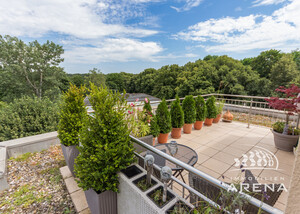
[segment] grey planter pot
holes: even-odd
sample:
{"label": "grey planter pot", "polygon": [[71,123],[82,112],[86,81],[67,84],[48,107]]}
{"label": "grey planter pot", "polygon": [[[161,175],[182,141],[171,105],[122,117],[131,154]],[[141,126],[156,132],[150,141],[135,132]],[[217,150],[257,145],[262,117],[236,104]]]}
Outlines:
{"label": "grey planter pot", "polygon": [[299,135],[286,135],[276,132],[272,130],[272,132],[274,136],[275,147],[279,149],[284,151],[291,152],[293,151],[293,148],[297,143],[299,139]]}
{"label": "grey planter pot", "polygon": [[79,152],[76,146],[75,145],[71,146],[66,146],[62,144],[61,145],[61,146],[66,163],[70,170],[73,176],[74,176],[75,178],[74,169],[75,160],[79,154]]}
{"label": "grey planter pot", "polygon": [[117,214],[117,193],[110,191],[106,191],[99,194],[98,194],[92,189],[88,189],[90,190],[84,191],[88,205],[92,214]]}
{"label": "grey planter pot", "polygon": [[[151,135],[150,135],[143,137],[137,139],[139,139],[144,142],[151,146],[153,146],[153,136]],[[136,150],[136,152],[140,153],[145,151],[147,150],[143,147],[135,143],[134,142],[134,147]]]}

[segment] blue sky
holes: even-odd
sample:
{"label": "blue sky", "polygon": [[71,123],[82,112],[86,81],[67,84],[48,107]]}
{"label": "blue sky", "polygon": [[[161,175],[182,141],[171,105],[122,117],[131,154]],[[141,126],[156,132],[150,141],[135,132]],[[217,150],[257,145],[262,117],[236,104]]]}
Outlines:
{"label": "blue sky", "polygon": [[149,67],[157,68],[169,64],[177,64],[182,65],[190,61],[194,61],[207,55],[228,55],[238,59],[255,56],[261,52],[272,48],[288,52],[300,48],[300,0],[163,0],[43,0],[39,1],[33,0],[17,0],[15,1],[2,1],[0,9],[0,34],[15,36],[27,42],[37,40],[42,43],[49,40],[64,46],[65,52],[63,56],[65,61],[62,65],[67,73],[85,73],[94,67],[99,69],[104,73],[108,73],[124,71],[134,73],[138,73]]}

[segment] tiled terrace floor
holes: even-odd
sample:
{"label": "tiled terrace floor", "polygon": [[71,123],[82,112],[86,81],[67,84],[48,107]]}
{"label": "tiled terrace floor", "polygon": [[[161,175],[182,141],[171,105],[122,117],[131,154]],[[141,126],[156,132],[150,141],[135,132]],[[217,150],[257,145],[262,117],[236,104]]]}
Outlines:
{"label": "tiled terrace floor", "polygon": [[[191,134],[182,134],[181,139],[176,139],[177,143],[191,147],[198,153],[198,161],[194,167],[222,181],[231,182],[235,177],[239,177],[240,171],[234,159],[237,158],[243,161],[242,154],[249,154],[249,151],[264,150],[258,147],[264,148],[275,154],[278,160],[278,170],[272,169],[252,169],[251,172],[256,176],[258,176],[258,183],[283,183],[288,191],[295,158],[293,152],[287,152],[276,149],[274,145],[273,135],[269,128],[251,125],[251,127],[247,129],[247,124],[236,122],[231,123],[219,122],[218,124],[214,124],[210,127],[205,126],[200,130],[193,130]],[[287,199],[288,192],[283,191],[280,197],[274,207],[284,211]],[[188,180],[188,175],[185,171],[184,176],[185,180]],[[247,161],[248,166],[250,166],[250,161]],[[275,167],[277,161],[274,159]],[[169,141],[173,140],[171,137]]]}

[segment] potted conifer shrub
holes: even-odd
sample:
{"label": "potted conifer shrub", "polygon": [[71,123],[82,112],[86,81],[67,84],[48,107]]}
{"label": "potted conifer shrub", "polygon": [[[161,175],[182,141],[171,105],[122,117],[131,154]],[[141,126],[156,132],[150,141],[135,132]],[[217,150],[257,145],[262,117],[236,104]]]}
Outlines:
{"label": "potted conifer shrub", "polygon": [[197,130],[201,130],[202,126],[203,126],[203,122],[205,118],[206,110],[206,106],[205,101],[203,97],[199,95],[196,99],[195,101],[196,111],[196,121],[194,125],[194,129]]}
{"label": "potted conifer shrub", "polygon": [[79,187],[83,188],[90,209],[92,214],[108,213],[113,214],[117,213],[117,196],[119,180],[118,177],[118,172],[128,167],[134,160],[133,146],[129,135],[129,131],[126,117],[127,109],[126,107],[125,92],[123,96],[118,92],[111,91],[106,88],[99,88],[92,84],[91,86],[90,101],[94,111],[94,115],[84,120],[83,128],[80,133],[80,137],[82,146],[78,148],[80,152],[76,160],[75,171],[78,178],[77,182]]}
{"label": "potted conifer shrub", "polygon": [[217,111],[215,102],[215,98],[216,97],[212,96],[208,98],[206,102],[206,107],[207,109],[206,114],[206,118],[204,124],[207,126],[211,126],[214,118],[216,117],[217,113]]}
{"label": "potted conifer shrub", "polygon": [[184,124],[184,114],[182,109],[180,105],[180,101],[178,96],[176,96],[176,100],[172,102],[172,103],[170,112],[171,114],[172,132],[171,133],[172,138],[177,139],[179,139],[181,136],[181,130]]}
{"label": "potted conifer shrub", "polygon": [[83,87],[78,88],[74,85],[70,85],[69,89],[63,96],[63,101],[61,105],[60,114],[60,119],[58,127],[58,137],[60,141],[63,153],[66,163],[74,177],[74,162],[79,153],[77,147],[79,144],[79,132],[82,127],[83,123],[83,118],[88,115],[85,107],[84,100],[85,88]]}
{"label": "potted conifer shrub", "polygon": [[276,148],[282,150],[291,152],[296,145],[299,139],[300,134],[300,130],[298,127],[294,127],[289,123],[289,119],[290,115],[299,115],[300,109],[298,106],[300,102],[300,88],[295,85],[293,85],[288,88],[282,86],[276,89],[277,92],[282,92],[285,98],[273,97],[267,99],[269,106],[275,109],[284,111],[286,114],[286,118],[285,122],[279,122],[281,121],[275,122],[272,126],[272,132],[274,136],[274,140]]}
{"label": "potted conifer shrub", "polygon": [[159,104],[157,109],[156,112],[157,123],[159,127],[160,131],[160,133],[158,137],[158,142],[161,143],[166,143],[168,139],[168,136],[171,130],[171,116],[166,103],[165,99],[164,98],[160,104]]}
{"label": "potted conifer shrub", "polygon": [[219,101],[216,105],[217,112],[217,116],[213,119],[213,123],[218,123],[220,120],[221,119],[224,105],[224,101],[222,100],[223,101]]}
{"label": "potted conifer shrub", "polygon": [[155,139],[160,133],[160,129],[157,122],[157,117],[155,116],[153,116],[150,123],[150,132],[153,137],[153,146],[155,146]]}
{"label": "potted conifer shrub", "polygon": [[187,134],[190,134],[192,130],[192,127],[196,120],[196,116],[195,101],[192,95],[187,95],[183,101],[182,106],[182,107],[184,114],[184,123],[185,123],[183,127],[183,132]]}

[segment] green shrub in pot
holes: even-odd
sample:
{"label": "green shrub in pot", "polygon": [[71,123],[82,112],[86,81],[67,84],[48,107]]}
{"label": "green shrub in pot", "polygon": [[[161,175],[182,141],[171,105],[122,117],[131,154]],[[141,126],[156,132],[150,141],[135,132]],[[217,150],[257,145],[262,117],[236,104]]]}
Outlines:
{"label": "green shrub in pot", "polygon": [[[94,110],[94,115],[84,120],[84,124],[80,134],[82,147],[79,148],[80,153],[76,160],[75,171],[79,179],[77,180],[78,184],[85,192],[90,209],[96,213],[100,209],[109,209],[115,210],[117,206],[117,197],[114,193],[118,192],[118,186],[119,182],[117,173],[123,169],[127,168],[134,160],[133,145],[129,136],[129,131],[126,118],[127,110],[125,96],[117,92],[110,91],[106,88],[99,88],[92,84],[91,86],[90,101]],[[110,197],[111,203],[105,203],[104,200],[108,200]],[[98,201],[97,204],[90,202],[94,200]]]}
{"label": "green shrub in pot", "polygon": [[191,133],[193,123],[195,123],[196,119],[196,114],[195,101],[192,95],[187,95],[183,101],[182,106],[182,107],[184,114],[184,124],[185,122],[183,129],[184,133],[189,134]]}
{"label": "green shrub in pot", "polygon": [[171,107],[170,114],[171,114],[172,132],[171,134],[173,139],[174,138],[177,139],[181,137],[181,128],[183,127],[184,123],[184,113],[180,104],[180,101],[178,96],[176,96],[176,100],[172,102]]}
{"label": "green shrub in pot", "polygon": [[168,135],[171,130],[171,116],[166,102],[164,98],[160,104],[159,104],[157,109],[156,112],[157,123],[159,127],[160,131],[160,133],[158,137],[158,142],[161,143],[166,143],[168,138]]}
{"label": "green shrub in pot", "polygon": [[79,88],[71,84],[69,89],[63,96],[63,101],[61,105],[60,112],[60,119],[58,127],[58,137],[60,140],[63,153],[67,164],[69,168],[74,176],[74,162],[79,153],[77,148],[75,147],[79,145],[79,133],[83,125],[83,120],[87,115],[86,108],[84,102],[85,93],[86,89],[83,87]]}
{"label": "green shrub in pot", "polygon": [[205,118],[206,114],[206,106],[205,101],[203,97],[199,95],[195,100],[196,116],[196,121],[194,125],[194,129],[199,130],[202,128],[203,122]]}
{"label": "green shrub in pot", "polygon": [[217,110],[215,102],[216,102],[216,100],[214,96],[212,96],[208,98],[206,102],[207,111],[206,112],[206,118],[215,118],[217,114]]}

